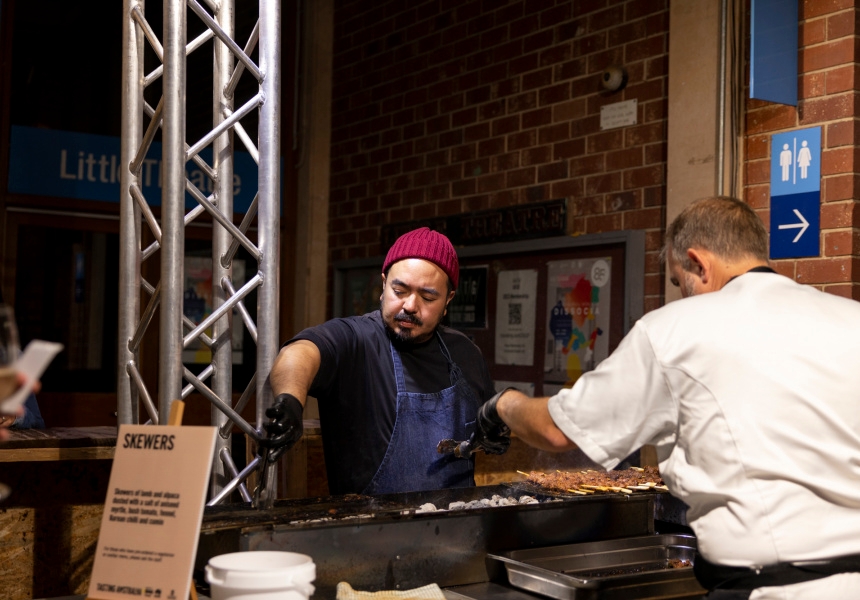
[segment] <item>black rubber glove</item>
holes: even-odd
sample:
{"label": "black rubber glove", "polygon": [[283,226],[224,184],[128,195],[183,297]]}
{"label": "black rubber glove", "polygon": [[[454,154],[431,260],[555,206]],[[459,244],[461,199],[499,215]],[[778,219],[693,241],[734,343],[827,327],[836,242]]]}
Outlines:
{"label": "black rubber glove", "polygon": [[275,462],[281,455],[292,447],[301,437],[303,433],[303,407],[299,400],[290,394],[285,393],[277,396],[273,405],[266,410],[265,414],[271,420],[263,425],[268,437],[259,440],[259,446],[269,449],[267,458],[268,462]]}
{"label": "black rubber glove", "polygon": [[476,430],[470,441],[473,450],[480,447],[485,453],[497,455],[504,454],[511,444],[510,429],[499,416],[496,407],[499,398],[506,392],[516,388],[507,388],[492,397],[479,408],[476,421]]}

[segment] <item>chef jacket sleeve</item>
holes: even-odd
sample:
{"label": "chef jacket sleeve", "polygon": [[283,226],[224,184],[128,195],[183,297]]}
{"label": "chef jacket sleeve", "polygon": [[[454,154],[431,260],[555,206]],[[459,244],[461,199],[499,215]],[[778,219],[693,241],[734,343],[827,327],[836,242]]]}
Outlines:
{"label": "chef jacket sleeve", "polygon": [[600,363],[595,370],[583,374],[571,389],[564,389],[550,399],[548,407],[552,419],[565,435],[593,460],[607,469],[612,469],[623,459],[646,444],[658,446],[658,456],[667,456],[675,441],[678,415],[678,405],[667,384],[663,369],[655,354],[647,333],[646,327],[640,320],[622,341],[612,355]]}

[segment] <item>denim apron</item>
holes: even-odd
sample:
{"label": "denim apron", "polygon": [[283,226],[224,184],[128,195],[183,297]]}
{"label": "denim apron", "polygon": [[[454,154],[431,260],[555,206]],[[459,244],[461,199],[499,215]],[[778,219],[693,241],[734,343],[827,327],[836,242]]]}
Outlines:
{"label": "denim apron", "polygon": [[474,486],[474,459],[460,459],[451,454],[439,454],[436,449],[438,442],[443,439],[467,440],[473,434],[479,402],[460,369],[452,360],[449,352],[437,331],[437,338],[442,352],[448,363],[451,386],[436,393],[407,393],[401,358],[394,345],[390,344],[397,390],[395,425],[384,457],[372,480],[361,493],[366,494],[378,494]]}

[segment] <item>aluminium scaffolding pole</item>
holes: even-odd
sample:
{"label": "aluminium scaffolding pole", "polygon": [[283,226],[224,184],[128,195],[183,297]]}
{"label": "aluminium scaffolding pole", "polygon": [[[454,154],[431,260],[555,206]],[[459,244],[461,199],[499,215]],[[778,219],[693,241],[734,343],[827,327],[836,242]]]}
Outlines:
{"label": "aluminium scaffolding pole", "polygon": [[[276,493],[274,465],[260,465],[257,457],[239,474],[230,454],[230,435],[234,425],[255,442],[260,441],[265,410],[273,402],[266,380],[278,350],[280,86],[280,0],[260,0],[258,21],[243,47],[235,41],[235,0],[205,1],[208,10],[196,0],[163,0],[163,38],[149,25],[143,0],[124,0],[121,231],[117,411],[120,424],[138,423],[142,404],[152,424],[165,423],[172,402],[196,392],[211,403],[211,421],[221,431],[213,469],[210,504],[222,502],[237,488],[246,502],[251,499],[244,482],[257,469],[264,484],[258,503],[270,507]],[[185,276],[185,235],[188,224],[204,212],[212,221],[212,313],[196,322],[183,311]],[[187,56],[212,41],[213,47],[212,130],[190,145],[186,139]],[[258,191],[240,226],[233,224],[233,137],[239,137],[258,165]],[[251,380],[234,387],[232,357],[233,335],[245,335],[233,327],[234,310],[256,344],[256,371]],[[162,188],[160,223],[140,185],[141,169],[159,132],[162,150],[159,176]],[[158,395],[153,401],[141,362],[141,346],[158,314]],[[233,282],[233,260],[240,245],[257,263],[257,269],[241,287]],[[211,350],[211,363],[196,374],[183,365],[183,351],[200,342]],[[234,94],[242,76],[255,78],[258,92],[235,111]],[[186,174],[186,162],[193,161],[211,180],[212,195],[207,196]],[[258,113],[257,146],[242,126],[242,119],[256,109]],[[144,263],[157,258],[160,281],[154,286],[142,276]],[[196,17],[206,26],[206,32],[187,42],[188,19]],[[255,423],[251,426],[240,414],[252,395],[256,395]],[[145,91],[158,81],[163,91],[156,107],[146,102]],[[161,64],[144,74],[144,53],[148,47]],[[243,302],[252,291],[257,293],[256,323]],[[210,145],[213,149],[211,166],[199,154]],[[186,192],[197,204],[185,213]],[[247,235],[256,218],[257,243]],[[234,406],[233,388],[245,389]],[[144,248],[145,224],[153,241]],[[149,297],[143,312],[140,308],[142,296]],[[257,46],[259,67],[251,58]],[[144,132],[144,114],[150,119]]]}

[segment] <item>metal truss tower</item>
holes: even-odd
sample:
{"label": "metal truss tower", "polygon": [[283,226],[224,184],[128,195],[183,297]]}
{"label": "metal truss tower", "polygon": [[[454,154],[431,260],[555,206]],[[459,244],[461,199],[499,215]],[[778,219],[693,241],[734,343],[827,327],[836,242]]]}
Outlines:
{"label": "metal truss tower", "polygon": [[[246,501],[252,500],[244,482],[250,473],[259,470],[265,483],[258,504],[270,507],[276,493],[274,466],[264,470],[256,457],[238,474],[230,453],[230,437],[234,424],[254,441],[260,440],[265,410],[273,402],[266,381],[278,350],[280,170],[280,0],[259,0],[258,22],[246,40],[235,40],[235,0],[162,0],[162,16],[145,12],[144,0],[123,0],[122,146],[118,379],[118,423],[138,423],[142,405],[152,424],[166,424],[171,402],[197,391],[212,404],[212,424],[219,427],[209,504],[221,503],[237,488]],[[211,221],[212,313],[197,323],[183,313],[186,229],[196,218]],[[212,128],[198,140],[186,140],[187,65],[190,54],[212,50]],[[258,164],[257,193],[240,226],[233,223],[234,142],[237,138]],[[234,318],[239,319],[256,344],[256,374],[246,383],[235,406],[232,401],[233,380],[232,343]],[[145,383],[140,362],[142,340],[158,321],[158,386],[155,398]],[[160,137],[161,145],[160,167],[161,198],[145,198],[141,179],[143,166],[151,146]],[[199,342],[211,349],[212,362],[196,374],[183,366],[182,351]],[[240,246],[257,262],[244,285],[233,286],[233,261]],[[236,108],[235,91],[242,78],[253,78],[255,94]],[[189,160],[207,176],[211,187],[192,182],[185,173]],[[239,414],[253,397],[256,403],[256,423],[250,424]],[[202,21],[204,32],[188,42],[189,19]],[[244,303],[250,293],[256,292],[256,322]],[[159,281],[148,281],[142,273],[156,273],[156,268],[144,269],[148,261],[158,262]],[[161,37],[147,20],[164,19]],[[242,122],[254,121],[256,116],[257,132],[247,131]],[[211,161],[204,160],[200,151],[211,146]],[[146,72],[144,56],[158,65]],[[160,220],[151,206],[161,204]],[[186,210],[186,197],[193,198],[192,209]]]}

